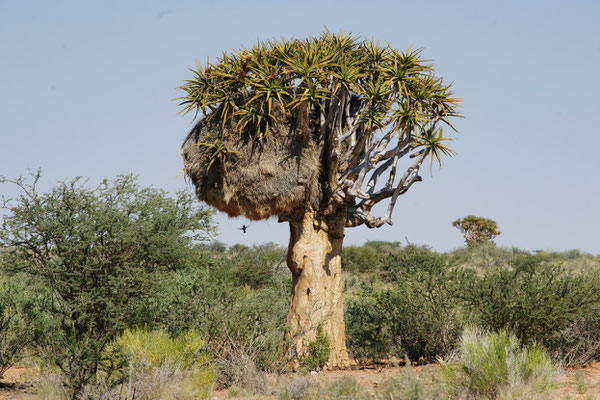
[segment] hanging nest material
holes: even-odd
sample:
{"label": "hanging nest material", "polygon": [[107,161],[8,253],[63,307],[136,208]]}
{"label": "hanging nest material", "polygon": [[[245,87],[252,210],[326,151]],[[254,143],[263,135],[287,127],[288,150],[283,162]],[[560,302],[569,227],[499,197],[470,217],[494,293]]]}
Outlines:
{"label": "hanging nest material", "polygon": [[240,135],[218,123],[200,120],[187,136],[182,148],[186,174],[193,182],[199,199],[232,217],[243,216],[252,220],[259,220],[274,216],[285,216],[309,204],[316,208],[321,195],[319,182],[320,150],[314,139],[308,130],[295,129],[291,121],[280,118],[271,124],[267,133],[260,141],[249,134]]}

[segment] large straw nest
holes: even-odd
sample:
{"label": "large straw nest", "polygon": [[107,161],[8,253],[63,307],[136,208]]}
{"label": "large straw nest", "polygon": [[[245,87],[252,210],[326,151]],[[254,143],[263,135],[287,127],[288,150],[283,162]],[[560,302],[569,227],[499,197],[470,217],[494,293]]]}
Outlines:
{"label": "large straw nest", "polygon": [[[310,204],[316,209],[320,198],[319,172],[320,168],[320,149],[308,127],[296,129],[292,120],[280,118],[271,123],[267,134],[259,140],[255,135],[236,133],[219,123],[199,121],[188,135],[182,147],[182,151],[187,175],[193,182],[198,198],[232,217],[241,215],[253,220],[264,219],[273,216],[285,216]],[[207,141],[214,136],[217,131],[229,151],[229,155],[216,159],[209,168],[210,156],[207,147],[199,144]]]}

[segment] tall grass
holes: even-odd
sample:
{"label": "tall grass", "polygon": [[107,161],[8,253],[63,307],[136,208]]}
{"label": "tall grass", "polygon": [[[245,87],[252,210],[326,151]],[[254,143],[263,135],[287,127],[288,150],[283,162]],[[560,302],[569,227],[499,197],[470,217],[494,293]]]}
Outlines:
{"label": "tall grass", "polygon": [[474,328],[468,328],[463,333],[458,351],[453,361],[442,364],[442,373],[450,393],[457,397],[497,399],[513,399],[536,396],[547,398],[556,386],[557,371],[546,351],[542,348],[534,346],[529,348],[523,347],[516,337],[503,331],[496,333],[487,333]]}
{"label": "tall grass", "polygon": [[422,372],[418,375],[409,367],[396,375],[387,379],[378,387],[370,391],[355,379],[348,376],[342,377],[329,382],[319,382],[313,378],[299,377],[289,381],[278,391],[278,400],[412,400],[438,400],[447,399],[447,394],[444,388],[434,374]]}
{"label": "tall grass", "polygon": [[368,393],[364,387],[359,384],[356,380],[350,377],[342,377],[327,383],[319,383],[312,379],[303,377],[299,377],[289,382],[278,393],[278,400],[367,400],[372,398]]}
{"label": "tall grass", "polygon": [[375,400],[395,400],[399,399],[414,400],[438,400],[447,399],[447,393],[444,387],[439,381],[439,375],[435,372],[422,370],[418,376],[409,363],[395,376],[389,378],[375,391]]}
{"label": "tall grass", "polygon": [[211,358],[204,350],[205,342],[194,330],[173,338],[162,330],[151,331],[143,330],[126,330],[115,342],[119,352],[125,356],[128,365],[127,376],[127,394],[125,398],[148,399],[159,399],[163,400],[176,399],[184,400],[201,399],[209,397],[216,379],[216,371],[210,364]]}

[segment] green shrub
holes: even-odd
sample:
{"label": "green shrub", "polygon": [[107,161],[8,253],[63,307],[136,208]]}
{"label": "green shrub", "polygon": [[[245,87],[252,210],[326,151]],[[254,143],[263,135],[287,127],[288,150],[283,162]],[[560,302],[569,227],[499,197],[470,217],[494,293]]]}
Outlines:
{"label": "green shrub", "polygon": [[76,179],[70,182],[59,183],[45,194],[38,193],[36,186],[39,173],[30,184],[23,179],[9,180],[0,177],[0,183],[14,183],[22,190],[19,197],[3,206],[7,213],[0,228],[0,246],[9,250],[1,258],[2,266],[8,272],[22,274],[29,284],[28,289],[48,294],[37,303],[52,323],[39,343],[45,359],[56,365],[64,374],[64,382],[75,399],[87,383],[93,383],[104,353],[105,346],[132,321],[139,321],[144,302],[156,291],[157,275],[186,266],[194,240],[202,240],[212,231],[209,211],[200,207],[190,194],[180,193],[175,197],[169,197],[161,190],[140,188],[133,176],[121,176],[112,181],[105,180],[94,189],[88,189]]}
{"label": "green shrub", "polygon": [[212,299],[216,307],[222,299],[221,293],[227,294],[232,291],[226,280],[216,277],[221,265],[220,257],[203,245],[190,247],[185,265],[180,269],[154,272],[154,281],[151,291],[145,291],[139,295],[136,312],[128,322],[128,327],[145,326],[151,329],[165,328],[171,335],[177,335],[197,328],[199,315],[198,308],[205,301]]}
{"label": "green shrub", "polygon": [[363,246],[347,246],[343,248],[342,257],[342,264],[345,271],[356,274],[357,273],[362,273],[376,271],[381,267],[381,256],[374,247]]}
{"label": "green shrub", "polygon": [[470,399],[474,396],[480,396],[491,399],[512,397],[515,392],[547,395],[556,387],[555,380],[557,372],[545,350],[539,347],[522,348],[517,337],[504,331],[497,333],[484,333],[470,327],[463,332],[459,349],[456,359],[447,364],[442,364],[442,374],[450,392],[456,396],[465,396]]}
{"label": "green shrub", "polygon": [[309,343],[308,354],[304,355],[303,362],[304,367],[311,371],[317,370],[323,367],[326,363],[329,357],[330,351],[330,339],[326,333],[324,333],[322,328],[320,325],[317,329],[317,334],[314,340]]}
{"label": "green shrub", "polygon": [[165,331],[127,330],[114,342],[115,350],[127,360],[127,366],[122,373],[127,374],[127,393],[137,393],[135,398],[146,399],[188,399],[209,398],[217,375],[215,367],[211,365],[211,358],[206,351],[206,342],[193,330],[174,338],[170,337]]}
{"label": "green shrub", "polygon": [[[284,366],[281,344],[284,334],[289,297],[290,272],[277,268],[280,260],[272,255],[280,251],[271,245],[251,249],[234,246],[224,253],[214,253],[204,246],[194,248],[194,253],[188,261],[190,267],[164,275],[157,284],[157,291],[146,302],[145,313],[152,317],[152,326],[165,328],[173,335],[192,329],[197,330],[206,340],[219,372],[218,383],[220,387],[236,387],[250,393],[261,390],[264,385],[264,373],[279,370]],[[238,264],[239,257],[231,257],[233,253],[251,252],[258,259],[273,260],[273,265],[264,260],[264,271],[269,271],[270,276],[258,279],[254,288],[245,284],[234,271],[240,270],[245,261]]]}
{"label": "green shrub", "polygon": [[516,248],[510,249],[498,247],[491,241],[486,243],[482,243],[476,246],[469,246],[457,249],[448,254],[448,258],[452,264],[477,271],[487,271],[495,269],[499,267],[506,267],[511,259],[512,259],[522,252]]}
{"label": "green shrub", "polygon": [[206,326],[204,321],[200,320],[198,325],[201,332],[208,332],[211,340],[210,344],[216,357],[216,361],[219,368],[219,384],[228,386],[233,385],[239,386],[250,392],[259,392],[264,389],[265,381],[264,372],[280,371],[285,365],[284,353],[281,345],[284,335],[288,301],[287,292],[276,288],[264,288],[255,291],[248,288],[240,288],[232,292],[233,298],[231,306],[218,315],[208,312],[207,314],[212,320],[210,327]]}
{"label": "green shrub", "polygon": [[446,258],[443,254],[436,253],[426,246],[422,246],[408,245],[408,246],[397,248],[393,253],[389,254],[387,262],[383,266],[383,280],[396,283],[403,282],[405,274],[419,274],[419,273],[440,275],[445,270],[447,265]]}
{"label": "green shrub", "polygon": [[345,300],[345,319],[348,350],[354,358],[376,360],[394,355],[402,355],[402,350],[391,312],[393,308],[388,300],[391,295],[389,290],[384,291],[380,283],[363,283],[358,291]]}
{"label": "green shrub", "polygon": [[386,287],[376,283],[363,283],[360,289],[347,299],[345,315],[349,348],[355,357],[376,359],[393,356],[400,357],[407,355],[413,360],[420,362],[431,361],[451,350],[455,344],[461,329],[462,320],[459,303],[455,298],[455,292],[460,286],[453,268],[449,266],[444,256],[433,252],[426,248],[408,246],[394,256],[394,262],[384,268],[389,274],[388,279],[394,283]]}
{"label": "green shrub", "polygon": [[448,253],[449,258],[453,264],[483,272],[503,267],[507,267],[514,262],[519,262],[519,258],[526,257],[530,257],[542,264],[561,264],[567,271],[576,272],[590,273],[600,269],[600,258],[582,252],[578,250],[572,250],[564,252],[556,252],[536,250],[534,254],[515,248],[507,248],[497,247],[492,241],[475,246],[460,248]]}
{"label": "green shrub", "polygon": [[29,291],[26,284],[21,277],[0,277],[0,379],[2,379],[5,372],[25,357],[28,351],[31,351],[35,343],[44,336],[47,324],[42,313],[36,303],[37,292]]}
{"label": "green shrub", "polygon": [[248,248],[244,248],[240,246],[235,246],[230,250],[228,259],[229,271],[229,276],[233,285],[238,286],[248,286],[254,289],[266,286],[275,286],[279,273],[284,272],[287,276],[289,273],[285,264],[286,254],[285,249],[273,244],[265,244]]}
{"label": "green shrub", "polygon": [[572,273],[556,265],[542,263],[535,255],[520,255],[512,259],[508,268],[501,268],[479,275],[472,271],[463,272],[463,288],[457,295],[463,300],[472,322],[491,330],[506,330],[515,334],[519,340],[527,344],[537,342],[550,343],[550,339],[572,324],[576,320],[589,314],[591,309],[600,302],[600,279],[592,275]]}
{"label": "green shrub", "polygon": [[352,274],[373,274],[380,275],[384,268],[392,263],[396,254],[402,251],[402,245],[398,242],[367,241],[363,246],[347,246],[343,247],[342,260],[343,269]]}

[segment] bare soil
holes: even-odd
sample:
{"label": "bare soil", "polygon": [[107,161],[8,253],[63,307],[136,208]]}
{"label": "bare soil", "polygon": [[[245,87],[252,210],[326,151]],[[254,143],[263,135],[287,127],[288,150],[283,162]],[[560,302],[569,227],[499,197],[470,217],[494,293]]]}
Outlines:
{"label": "bare soil", "polygon": [[0,384],[0,400],[19,400],[30,396],[35,391],[34,383],[39,373],[38,369],[33,368],[13,367],[5,372]]}

